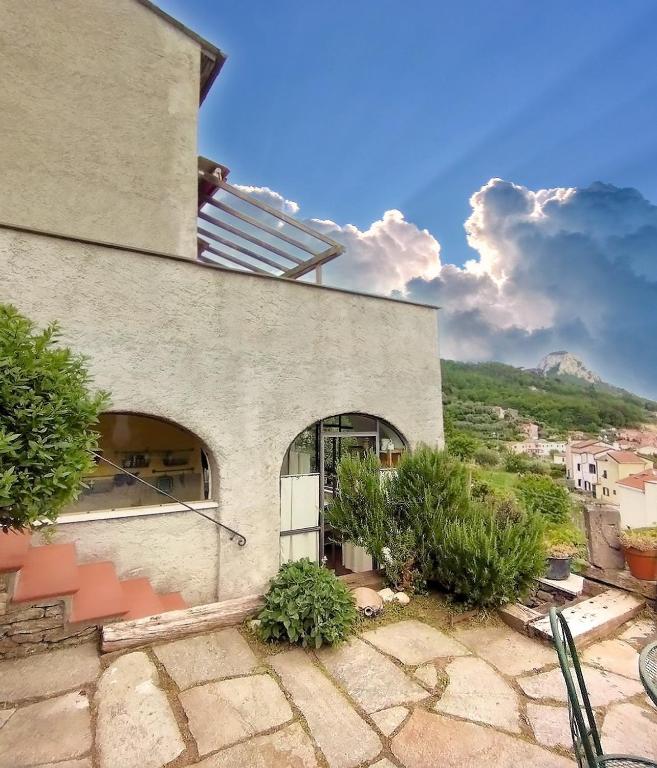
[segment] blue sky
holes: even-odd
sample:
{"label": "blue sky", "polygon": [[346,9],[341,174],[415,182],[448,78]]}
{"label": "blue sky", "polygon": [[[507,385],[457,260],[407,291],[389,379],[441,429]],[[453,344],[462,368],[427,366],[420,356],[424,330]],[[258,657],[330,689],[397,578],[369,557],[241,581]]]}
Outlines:
{"label": "blue sky", "polygon": [[657,2],[647,0],[556,0],[546,3],[518,0],[439,2],[432,0],[296,0],[256,1],[160,0],[163,8],[226,51],[229,59],[201,111],[199,152],[231,167],[233,183],[268,188],[254,192],[306,219],[329,220],[315,225],[347,245],[347,252],[325,269],[327,283],[441,305],[440,342],[442,356],[475,361],[493,359],[531,367],[546,353],[562,348],[573,352],[608,381],[657,398],[657,114]]}
{"label": "blue sky", "polygon": [[657,200],[657,70],[654,47],[657,24],[657,4],[651,0],[585,0],[544,3],[505,0],[468,2],[379,0],[212,2],[205,0],[162,0],[161,6],[226,51],[229,60],[201,112],[200,151],[228,165],[239,183],[269,186],[303,205],[306,215],[364,227],[387,209],[397,208],[418,225],[429,229],[443,245],[443,256],[458,264],[470,257],[463,231],[470,196],[491,177],[499,176],[533,188],[586,185],[597,180],[638,188],[650,199]]}

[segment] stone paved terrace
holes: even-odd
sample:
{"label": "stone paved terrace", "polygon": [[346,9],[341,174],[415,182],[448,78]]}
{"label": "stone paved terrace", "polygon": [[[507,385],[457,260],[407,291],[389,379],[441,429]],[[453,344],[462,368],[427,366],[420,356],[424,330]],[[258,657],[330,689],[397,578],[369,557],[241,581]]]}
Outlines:
{"label": "stone paved terrace", "polygon": [[[232,628],[102,658],[90,644],[0,663],[0,768],[152,768],[188,766],[203,768],[431,768],[467,767],[493,764],[502,768],[566,768],[573,765],[563,685],[553,649],[494,622],[463,624],[448,632],[412,618],[371,628],[342,647],[315,652],[287,648],[275,653],[253,641],[247,630]],[[637,650],[657,631],[653,619],[640,618],[620,629],[613,638],[590,645],[584,653],[585,673],[602,728],[603,742],[609,752],[629,751],[657,760],[657,713],[644,693],[637,674]]]}

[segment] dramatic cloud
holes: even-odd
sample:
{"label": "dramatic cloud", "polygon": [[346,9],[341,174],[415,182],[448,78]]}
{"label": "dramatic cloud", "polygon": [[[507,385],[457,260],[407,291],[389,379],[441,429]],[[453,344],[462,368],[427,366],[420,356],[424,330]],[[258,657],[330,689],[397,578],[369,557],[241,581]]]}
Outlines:
{"label": "dramatic cloud", "polygon": [[[475,257],[461,267],[449,263],[449,254],[441,253],[440,244],[431,234],[406,220],[401,212],[391,209],[365,230],[328,221],[312,221],[314,226],[345,244],[347,253],[325,268],[325,283],[385,294],[441,305],[441,352],[444,357],[469,360],[499,360],[533,367],[541,356],[556,349],[569,349],[608,381],[657,397],[657,353],[654,340],[657,323],[657,207],[635,190],[596,182],[588,187],[532,190],[500,179],[492,179],[471,197],[472,212],[465,224],[465,235]],[[290,212],[299,206],[278,196]]]}

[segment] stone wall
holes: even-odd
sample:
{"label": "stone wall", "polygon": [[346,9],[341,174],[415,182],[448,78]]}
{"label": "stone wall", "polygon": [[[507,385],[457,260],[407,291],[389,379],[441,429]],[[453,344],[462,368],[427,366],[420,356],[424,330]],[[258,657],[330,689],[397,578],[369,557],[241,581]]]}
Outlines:
{"label": "stone wall", "polygon": [[28,604],[14,605],[10,603],[9,577],[0,575],[0,659],[13,658],[55,648],[78,644],[94,637],[98,634],[98,627],[71,628],[65,625],[65,606],[62,600],[51,599]]}

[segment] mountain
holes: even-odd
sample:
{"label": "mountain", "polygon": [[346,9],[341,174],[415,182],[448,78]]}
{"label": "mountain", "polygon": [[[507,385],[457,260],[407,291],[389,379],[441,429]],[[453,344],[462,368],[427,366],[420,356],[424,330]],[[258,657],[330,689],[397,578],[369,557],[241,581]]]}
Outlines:
{"label": "mountain", "polygon": [[553,378],[563,376],[571,376],[582,380],[589,383],[601,383],[601,378],[586,367],[581,360],[574,355],[566,351],[558,351],[547,354],[540,362],[537,367],[537,372],[544,376]]}
{"label": "mountain", "polygon": [[493,439],[514,440],[518,431],[513,419],[500,419],[493,413],[492,406],[517,410],[520,419],[528,419],[539,423],[547,435],[564,435],[569,431],[580,431],[597,435],[602,430],[610,428],[635,427],[645,423],[655,423],[657,403],[598,381],[592,382],[568,373],[560,374],[553,371],[554,366],[547,365],[548,374],[494,362],[475,364],[444,360],[442,364],[444,409],[447,425]]}

